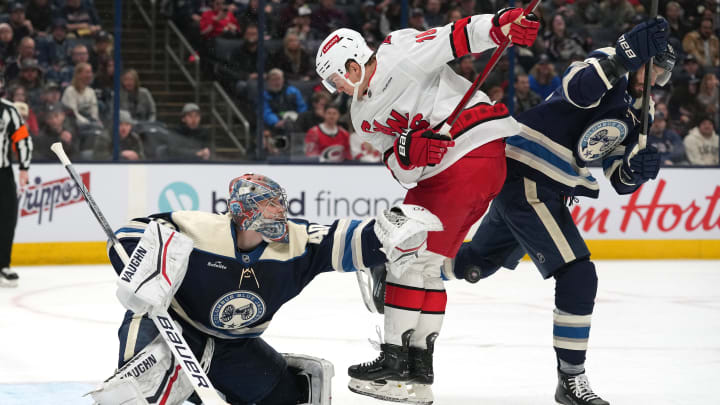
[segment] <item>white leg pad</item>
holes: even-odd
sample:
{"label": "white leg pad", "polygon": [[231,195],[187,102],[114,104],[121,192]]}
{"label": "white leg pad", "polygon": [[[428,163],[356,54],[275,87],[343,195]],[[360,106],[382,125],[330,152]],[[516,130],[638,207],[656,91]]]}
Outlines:
{"label": "white leg pad", "polygon": [[287,362],[288,366],[302,370],[310,379],[310,401],[305,405],[331,405],[332,391],[332,378],[334,375],[334,367],[331,362],[320,358],[299,354],[288,354],[284,353],[283,356]]}
{"label": "white leg pad", "polygon": [[[155,339],[132,358],[98,388],[90,393],[96,405],[155,405],[164,400],[166,405],[181,405],[193,393],[194,389],[188,378],[180,369],[165,341],[158,335]],[[201,362],[207,371],[214,346],[212,339],[208,339]]]}

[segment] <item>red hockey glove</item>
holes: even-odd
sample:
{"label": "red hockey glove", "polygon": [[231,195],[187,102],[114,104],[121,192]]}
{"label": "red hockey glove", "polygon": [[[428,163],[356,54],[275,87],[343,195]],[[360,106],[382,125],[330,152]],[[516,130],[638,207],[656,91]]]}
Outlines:
{"label": "red hockey glove", "polygon": [[407,132],[402,134],[396,139],[394,145],[394,151],[401,167],[407,170],[417,167],[421,167],[440,163],[448,148],[456,145],[449,137],[441,135],[430,129],[425,129]]}
{"label": "red hockey glove", "polygon": [[522,8],[504,8],[496,13],[492,20],[493,26],[490,30],[490,38],[498,45],[502,45],[509,37],[513,44],[528,46],[532,45],[537,36],[540,24],[532,13],[526,16],[523,15],[524,11]]}

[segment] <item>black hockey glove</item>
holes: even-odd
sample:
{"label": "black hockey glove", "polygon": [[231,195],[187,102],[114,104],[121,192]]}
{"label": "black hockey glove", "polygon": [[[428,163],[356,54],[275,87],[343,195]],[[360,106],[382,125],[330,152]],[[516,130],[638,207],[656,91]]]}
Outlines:
{"label": "black hockey glove", "polygon": [[646,148],[634,153],[635,145],[631,145],[627,147],[621,168],[620,176],[620,180],[627,185],[638,185],[657,177],[660,167],[660,155],[654,146],[648,145]]}
{"label": "black hockey glove", "polygon": [[615,47],[616,55],[625,68],[630,71],[636,71],[652,57],[661,52],[666,51],[669,32],[668,22],[662,17],[659,16],[653,19],[635,26],[632,30],[620,36],[617,41]]}

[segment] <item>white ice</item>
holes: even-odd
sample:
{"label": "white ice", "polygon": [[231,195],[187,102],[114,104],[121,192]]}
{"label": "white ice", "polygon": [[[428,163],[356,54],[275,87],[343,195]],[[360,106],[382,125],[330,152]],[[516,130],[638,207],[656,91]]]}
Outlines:
{"label": "white ice", "polygon": [[[716,385],[720,382],[720,261],[598,261],[599,292],[593,317],[587,368],[593,390],[613,404],[720,404]],[[82,394],[114,371],[117,354],[117,327],[123,312],[114,296],[114,274],[109,266],[62,266],[54,267],[19,267],[20,287],[0,290],[0,405],[29,404],[91,404]],[[435,360],[435,403],[459,405],[476,404],[497,405],[552,404],[556,382],[554,353],[552,349],[552,317],[554,282],[543,281],[530,263],[525,262],[514,272],[503,270],[491,278],[474,285],[459,281],[446,283],[449,299],[443,330],[437,344]],[[303,293],[280,310],[264,338],[279,351],[311,354],[333,361],[336,373],[333,383],[333,403],[343,405],[384,403],[348,392],[346,370],[349,365],[374,359],[377,355],[366,339],[373,337],[376,321],[362,305],[354,274],[321,274]]]}

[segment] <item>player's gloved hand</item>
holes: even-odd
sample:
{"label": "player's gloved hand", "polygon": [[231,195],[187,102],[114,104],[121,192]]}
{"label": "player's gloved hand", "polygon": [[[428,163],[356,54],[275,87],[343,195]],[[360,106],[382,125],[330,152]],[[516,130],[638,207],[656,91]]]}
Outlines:
{"label": "player's gloved hand", "polygon": [[660,155],[654,145],[649,145],[640,151],[636,144],[628,147],[625,153],[620,171],[620,180],[627,185],[636,185],[641,184],[650,179],[656,179],[660,168]]}
{"label": "player's gloved hand", "polygon": [[540,25],[535,14],[529,14],[525,17],[523,8],[509,8],[500,9],[492,19],[493,26],[490,30],[490,38],[499,46],[509,38],[513,44],[524,46],[530,46],[535,40],[537,36]]}
{"label": "player's gloved hand", "polygon": [[455,143],[447,136],[441,135],[430,129],[416,130],[401,134],[396,140],[394,144],[394,151],[401,167],[406,170],[416,167],[421,167],[440,163],[448,148],[454,146]]}
{"label": "player's gloved hand", "polygon": [[627,70],[632,71],[636,71],[652,57],[661,52],[666,51],[669,32],[668,22],[662,17],[659,16],[653,19],[635,26],[632,30],[622,35],[617,41],[615,46],[616,56]]}

